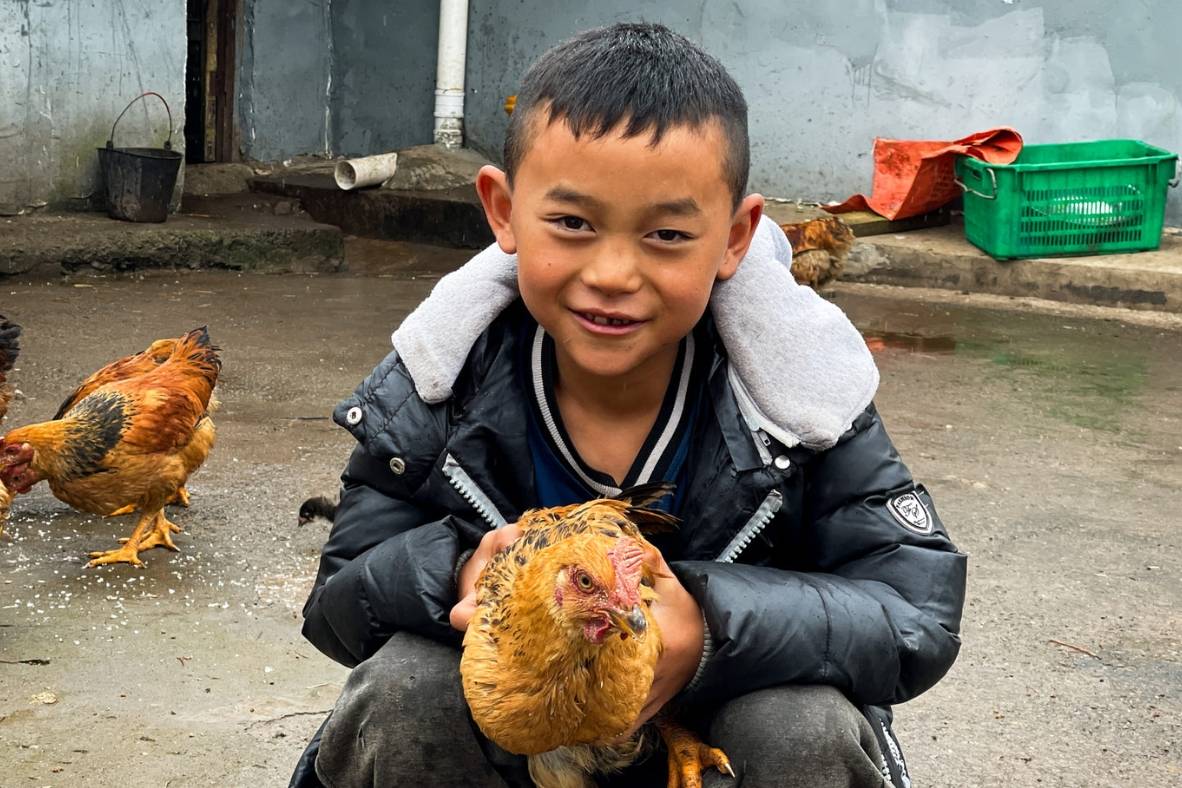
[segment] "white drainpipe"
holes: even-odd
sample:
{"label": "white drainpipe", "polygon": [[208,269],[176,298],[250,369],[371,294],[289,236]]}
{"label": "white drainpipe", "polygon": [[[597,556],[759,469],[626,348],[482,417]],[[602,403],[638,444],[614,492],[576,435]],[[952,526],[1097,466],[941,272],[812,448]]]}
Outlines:
{"label": "white drainpipe", "polygon": [[464,93],[468,5],[468,0],[440,0],[440,15],[434,117],[434,142],[447,148],[460,148],[463,142]]}

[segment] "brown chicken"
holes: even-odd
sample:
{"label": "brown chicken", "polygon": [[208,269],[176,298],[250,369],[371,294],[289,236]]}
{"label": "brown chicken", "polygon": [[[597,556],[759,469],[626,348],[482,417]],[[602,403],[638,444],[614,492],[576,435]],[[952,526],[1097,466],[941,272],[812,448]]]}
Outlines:
{"label": "brown chicken", "polygon": [[[591,775],[619,770],[630,764],[647,748],[648,730],[627,737],[650,692],[662,639],[650,607],[657,598],[652,567],[656,551],[639,530],[673,527],[674,517],[643,506],[669,492],[669,485],[650,485],[624,492],[619,499],[599,499],[580,505],[528,511],[518,523],[523,535],[490,561],[477,581],[476,608],[465,635],[461,671],[464,692],[475,721],[486,736],[510,752],[528,756],[530,775],[540,788],[582,788],[594,785]],[[654,722],[669,751],[670,786],[700,785],[701,770],[712,765],[731,774],[728,760],[721,751],[707,746],[668,716]]]}
{"label": "brown chicken", "polygon": [[44,478],[57,498],[78,509],[101,515],[133,510],[141,512],[132,534],[119,549],[92,552],[90,566],[123,562],[140,565],[139,553],[160,545],[176,551],[171,535],[181,529],[166,518],[162,509],[207,457],[215,437],[207,413],[220,369],[217,351],[204,327],[181,336],[167,359],[140,375],[104,383],[69,407],[60,418],[11,430],[0,441],[0,478],[14,493],[24,493]]}
{"label": "brown chicken", "polygon": [[[19,352],[19,339],[21,328],[0,314],[0,424],[5,419],[7,411],[15,392],[14,388],[7,380],[8,375],[12,370]],[[4,523],[7,519],[12,498],[12,494],[6,485],[0,480],[0,533],[2,533]]]}
{"label": "brown chicken", "polygon": [[[73,392],[69,395],[52,418],[60,419],[77,403],[105,384],[138,376],[157,367],[170,357],[177,343],[177,339],[161,339],[153,342],[146,350],[119,359],[105,366],[91,375]],[[182,486],[168,503],[189,507],[190,497],[186,487]],[[214,426],[212,419],[205,419],[198,428],[210,432],[208,439],[212,442]],[[128,514],[136,509],[130,505],[107,515],[112,517]],[[216,401],[211,401],[209,412],[216,410]]]}
{"label": "brown chicken", "polygon": [[854,232],[838,217],[824,217],[803,222],[780,225],[792,246],[793,254],[791,269],[794,279],[800,284],[818,288],[839,277],[855,240]]}

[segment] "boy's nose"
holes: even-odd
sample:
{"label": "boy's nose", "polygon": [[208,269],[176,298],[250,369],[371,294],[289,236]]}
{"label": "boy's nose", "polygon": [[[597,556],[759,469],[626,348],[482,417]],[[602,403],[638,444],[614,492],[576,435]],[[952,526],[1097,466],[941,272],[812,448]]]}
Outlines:
{"label": "boy's nose", "polygon": [[639,266],[633,252],[616,246],[610,246],[596,252],[583,268],[582,279],[585,285],[592,289],[611,295],[631,293],[639,290],[641,283]]}

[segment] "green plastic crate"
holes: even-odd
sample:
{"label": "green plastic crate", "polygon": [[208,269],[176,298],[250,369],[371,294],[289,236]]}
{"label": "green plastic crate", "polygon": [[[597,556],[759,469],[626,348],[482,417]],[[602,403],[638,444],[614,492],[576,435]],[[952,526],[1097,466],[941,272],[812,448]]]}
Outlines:
{"label": "green plastic crate", "polygon": [[1009,165],[990,164],[971,157],[959,157],[956,163],[957,180],[964,190],[964,219],[967,240],[995,258],[1002,259],[1123,252],[1155,249],[1160,245],[1167,188],[1179,184],[1175,174],[1178,155],[1136,140],[1102,140],[1090,142],[1025,146],[1015,162]]}

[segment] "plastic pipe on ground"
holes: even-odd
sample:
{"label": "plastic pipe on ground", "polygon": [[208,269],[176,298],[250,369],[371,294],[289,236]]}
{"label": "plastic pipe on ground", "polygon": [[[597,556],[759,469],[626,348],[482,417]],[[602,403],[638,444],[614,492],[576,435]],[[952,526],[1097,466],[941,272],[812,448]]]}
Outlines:
{"label": "plastic pipe on ground", "polygon": [[398,153],[386,153],[372,156],[338,162],[334,170],[334,179],[340,189],[348,190],[381,184],[395,174]]}

